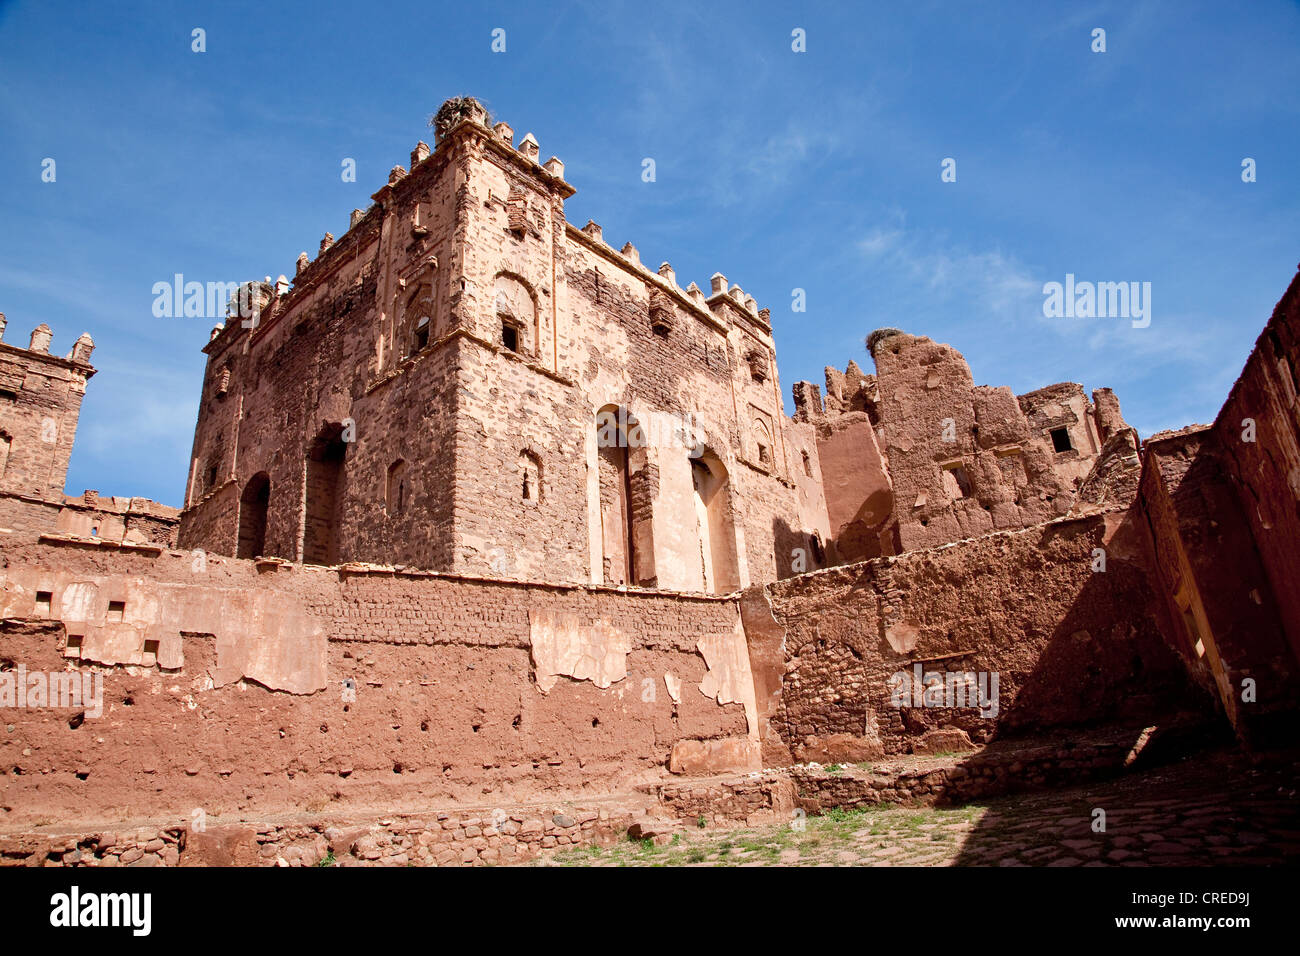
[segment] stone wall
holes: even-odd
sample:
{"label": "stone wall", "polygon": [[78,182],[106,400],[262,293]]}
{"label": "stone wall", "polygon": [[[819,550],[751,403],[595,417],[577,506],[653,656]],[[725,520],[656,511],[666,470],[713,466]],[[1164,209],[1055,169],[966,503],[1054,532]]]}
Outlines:
{"label": "stone wall", "polygon": [[0,865],[85,867],[219,866],[475,866],[527,861],[549,851],[643,839],[662,845],[684,830],[712,827],[798,824],[802,818],[840,808],[948,805],[1105,779],[1187,754],[1189,739],[1203,747],[1207,728],[1193,723],[1164,730],[1128,728],[1082,739],[1061,739],[989,748],[972,755],[907,758],[865,766],[809,765],[701,780],[668,781],[613,800],[494,805],[394,814],[369,819],[317,812],[292,822],[240,819],[237,823],[195,812],[183,821],[69,830],[57,825],[0,834]]}
{"label": "stone wall", "polygon": [[[1207,703],[1190,687],[1158,624],[1161,601],[1148,583],[1139,533],[1126,511],[1113,511],[965,541],[803,576],[746,595],[742,610],[753,663],[765,766],[791,761],[862,760],[881,754],[956,749],[1004,736],[1153,716]],[[966,697],[954,697],[954,706],[919,706],[912,692],[896,699],[896,673],[915,675],[918,666],[922,674],[984,675],[998,678],[996,712],[983,712]],[[1104,571],[1094,569],[1104,552]]]}

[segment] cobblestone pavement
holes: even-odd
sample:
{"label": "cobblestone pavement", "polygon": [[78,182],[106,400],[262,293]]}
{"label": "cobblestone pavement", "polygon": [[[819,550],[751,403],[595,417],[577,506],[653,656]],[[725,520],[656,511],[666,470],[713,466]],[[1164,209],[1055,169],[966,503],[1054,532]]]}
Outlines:
{"label": "cobblestone pavement", "polygon": [[[1000,799],[949,809],[891,807],[832,813],[787,825],[730,829],[685,829],[664,846],[632,842],[560,852],[537,860],[533,865],[803,865],[934,866],[967,865],[1017,866],[1276,865],[1300,860],[1300,776],[1294,763],[1257,769],[1235,754],[1209,754],[1142,773],[1072,789]],[[1093,831],[1094,810],[1105,810],[1105,832]]]}

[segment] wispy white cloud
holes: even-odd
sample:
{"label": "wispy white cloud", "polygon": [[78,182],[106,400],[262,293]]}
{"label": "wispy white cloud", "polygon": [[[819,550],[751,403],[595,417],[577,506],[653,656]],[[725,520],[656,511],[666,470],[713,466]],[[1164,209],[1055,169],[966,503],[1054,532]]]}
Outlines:
{"label": "wispy white cloud", "polygon": [[877,275],[888,273],[891,282],[910,287],[913,295],[927,299],[932,303],[960,298],[983,311],[999,314],[1015,306],[1024,306],[1041,293],[1041,284],[1017,258],[999,248],[973,249],[951,242],[943,234],[924,234],[898,226],[873,229],[857,243],[865,264]]}

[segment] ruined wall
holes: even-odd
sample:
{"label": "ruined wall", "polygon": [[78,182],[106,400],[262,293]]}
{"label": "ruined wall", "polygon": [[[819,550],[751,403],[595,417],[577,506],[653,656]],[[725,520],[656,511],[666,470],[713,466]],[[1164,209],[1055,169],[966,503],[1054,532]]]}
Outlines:
{"label": "ruined wall", "polygon": [[[742,607],[754,671],[765,764],[771,765],[784,750],[787,760],[856,761],[885,753],[963,748],[995,737],[1120,720],[1144,720],[1198,700],[1157,625],[1158,596],[1147,583],[1138,531],[1121,511],[1078,519],[1069,519],[817,573],[767,586],[761,602],[748,593]],[[984,714],[975,706],[936,707],[892,705],[893,675],[919,666],[926,672],[998,674],[997,712]],[[1097,547],[1106,551],[1105,572],[1093,571]]]}
{"label": "ruined wall", "polygon": [[[66,357],[53,356],[48,351],[52,336],[48,326],[42,325],[32,332],[28,349],[0,342],[0,529],[23,532],[58,531],[112,541],[130,540],[175,543],[177,511],[144,498],[101,498],[91,489],[76,497],[63,494],[67,470],[88,379],[96,373],[89,363],[95,345],[88,333],[79,337]],[[6,318],[0,312],[0,336],[5,332]]]}
{"label": "ruined wall", "polygon": [[[65,359],[48,353],[52,336],[48,326],[42,325],[32,332],[28,348],[0,342],[0,492],[58,499],[62,494],[87,380],[96,372],[88,363],[94,346],[89,336],[83,334]],[[4,331],[4,316],[0,313],[0,336]]]}
{"label": "ruined wall", "polygon": [[940,544],[1003,528],[1024,527],[1069,511],[1072,488],[1056,470],[1055,460],[1046,453],[1008,388],[974,387],[966,360],[951,347],[904,334],[891,334],[874,342],[873,354],[877,367],[881,417],[895,497],[895,517],[903,550]]}
{"label": "ruined wall", "polygon": [[[0,341],[0,527],[35,530],[53,528],[59,519],[67,470],[87,381],[95,372],[89,361],[95,345],[88,334],[83,334],[64,359],[49,353],[52,332],[44,323],[31,333],[30,344],[25,348]],[[0,337],[5,331],[6,319],[0,312]]]}
{"label": "ruined wall", "polygon": [[1277,598],[1281,622],[1295,660],[1300,662],[1300,590],[1294,585],[1300,578],[1300,466],[1300,372],[1300,274],[1296,275],[1280,300],[1213,426],[1224,469],[1235,484],[1263,565]]}
{"label": "ruined wall", "polygon": [[817,431],[829,522],[832,529],[837,556],[841,561],[850,562],[899,552],[901,545],[895,540],[897,526],[894,522],[895,497],[884,457],[877,444],[876,430],[865,412],[852,412],[818,423]]}
{"label": "ruined wall", "polygon": [[10,821],[70,815],[129,815],[145,804],[162,814],[336,806],[402,808],[435,799],[471,802],[485,792],[523,799],[543,793],[610,792],[663,776],[670,762],[687,769],[756,769],[752,684],[735,599],[467,579],[360,567],[337,571],[269,560],[254,562],[139,545],[97,546],[50,537],[5,539],[1,650],[5,670],[60,671],[72,665],[104,675],[102,717],[83,708],[5,708],[0,797]]}
{"label": "ruined wall", "polygon": [[[1086,477],[1101,449],[1102,442],[1096,425],[1094,408],[1085,395],[1082,386],[1076,383],[1059,383],[1016,397],[1027,423],[1029,441],[1052,466],[1053,471],[1067,489],[1073,490]],[[1118,402],[1110,392],[1104,400],[1109,413],[1118,416]],[[1053,432],[1064,435],[1063,448],[1058,448],[1054,442]]]}
{"label": "ruined wall", "polygon": [[[1170,490],[1178,491],[1202,444],[1204,433],[1194,431],[1189,435],[1179,435],[1166,442],[1148,443],[1134,514],[1142,521],[1144,545],[1152,572],[1151,585],[1164,600],[1163,617],[1169,644],[1179,656],[1192,679],[1210,693],[1235,726],[1242,726],[1237,699],[1219,655],[1218,643],[1201,592],[1198,576],[1182,539],[1182,524]],[[1192,480],[1179,496],[1181,506],[1205,514],[1195,490],[1199,482]],[[1188,526],[1195,539],[1201,541],[1208,528],[1189,515]]]}
{"label": "ruined wall", "polygon": [[124,541],[145,542],[174,546],[179,520],[179,510],[143,498],[101,497],[96,491],[88,490],[78,497],[66,496],[53,530],[66,534],[100,538],[112,542]]}
{"label": "ruined wall", "polygon": [[827,367],[825,404],[817,387],[805,382],[795,384],[796,420],[816,424],[828,513],[839,560],[850,561],[937,545],[998,530],[1029,526],[1069,512],[1079,486],[1091,473],[1104,448],[1096,420],[1102,415],[1108,438],[1128,428],[1110,389],[1097,390],[1091,404],[1078,384],[1062,382],[1017,398],[1007,387],[974,386],[969,367],[960,353],[948,346],[892,329],[881,329],[867,339],[878,373],[867,376],[851,361],[844,372]]}
{"label": "ruined wall", "polygon": [[1300,609],[1293,586],[1299,571],[1295,543],[1300,537],[1296,503],[1300,495],[1300,436],[1295,374],[1300,280],[1292,280],[1213,426],[1200,426],[1154,436],[1143,445],[1144,463],[1138,505],[1146,525],[1146,541],[1157,584],[1164,597],[1174,645],[1194,679],[1215,690],[1222,708],[1247,746],[1271,746],[1294,740],[1300,664]]}
{"label": "ruined wall", "polygon": [[900,551],[894,514],[894,496],[886,455],[882,449],[878,389],[875,375],[865,375],[852,359],[844,372],[828,366],[825,370],[826,396],[824,404],[819,387],[805,381],[794,384],[795,423],[808,423],[815,431],[820,476],[833,563],[848,563]]}

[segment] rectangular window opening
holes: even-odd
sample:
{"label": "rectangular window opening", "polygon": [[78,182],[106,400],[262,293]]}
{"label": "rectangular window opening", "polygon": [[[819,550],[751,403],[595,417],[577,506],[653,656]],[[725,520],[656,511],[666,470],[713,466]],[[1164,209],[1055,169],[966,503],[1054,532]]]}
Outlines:
{"label": "rectangular window opening", "polygon": [[412,353],[421,351],[428,346],[429,340],[430,324],[426,318],[421,320],[415,331],[412,346]]}
{"label": "rectangular window opening", "polygon": [[155,666],[157,662],[157,655],[159,648],[159,640],[155,639],[145,639],[144,644],[141,662],[143,666]]}
{"label": "rectangular window opening", "polygon": [[1067,427],[1052,429],[1050,433],[1055,452],[1060,453],[1071,450],[1073,448]]}
{"label": "rectangular window opening", "polygon": [[502,328],[502,344],[508,349],[514,352],[519,352],[518,335],[518,330],[513,326],[508,323],[503,323]]}
{"label": "rectangular window opening", "polygon": [[124,601],[110,601],[108,607],[108,612],[107,619],[109,623],[121,623],[124,618]]}
{"label": "rectangular window opening", "polygon": [[38,591],[36,595],[35,607],[35,611],[38,616],[50,617],[52,608],[52,592],[48,591]]}
{"label": "rectangular window opening", "polygon": [[68,634],[64,653],[65,658],[79,659],[81,657],[83,641],[83,635]]}

